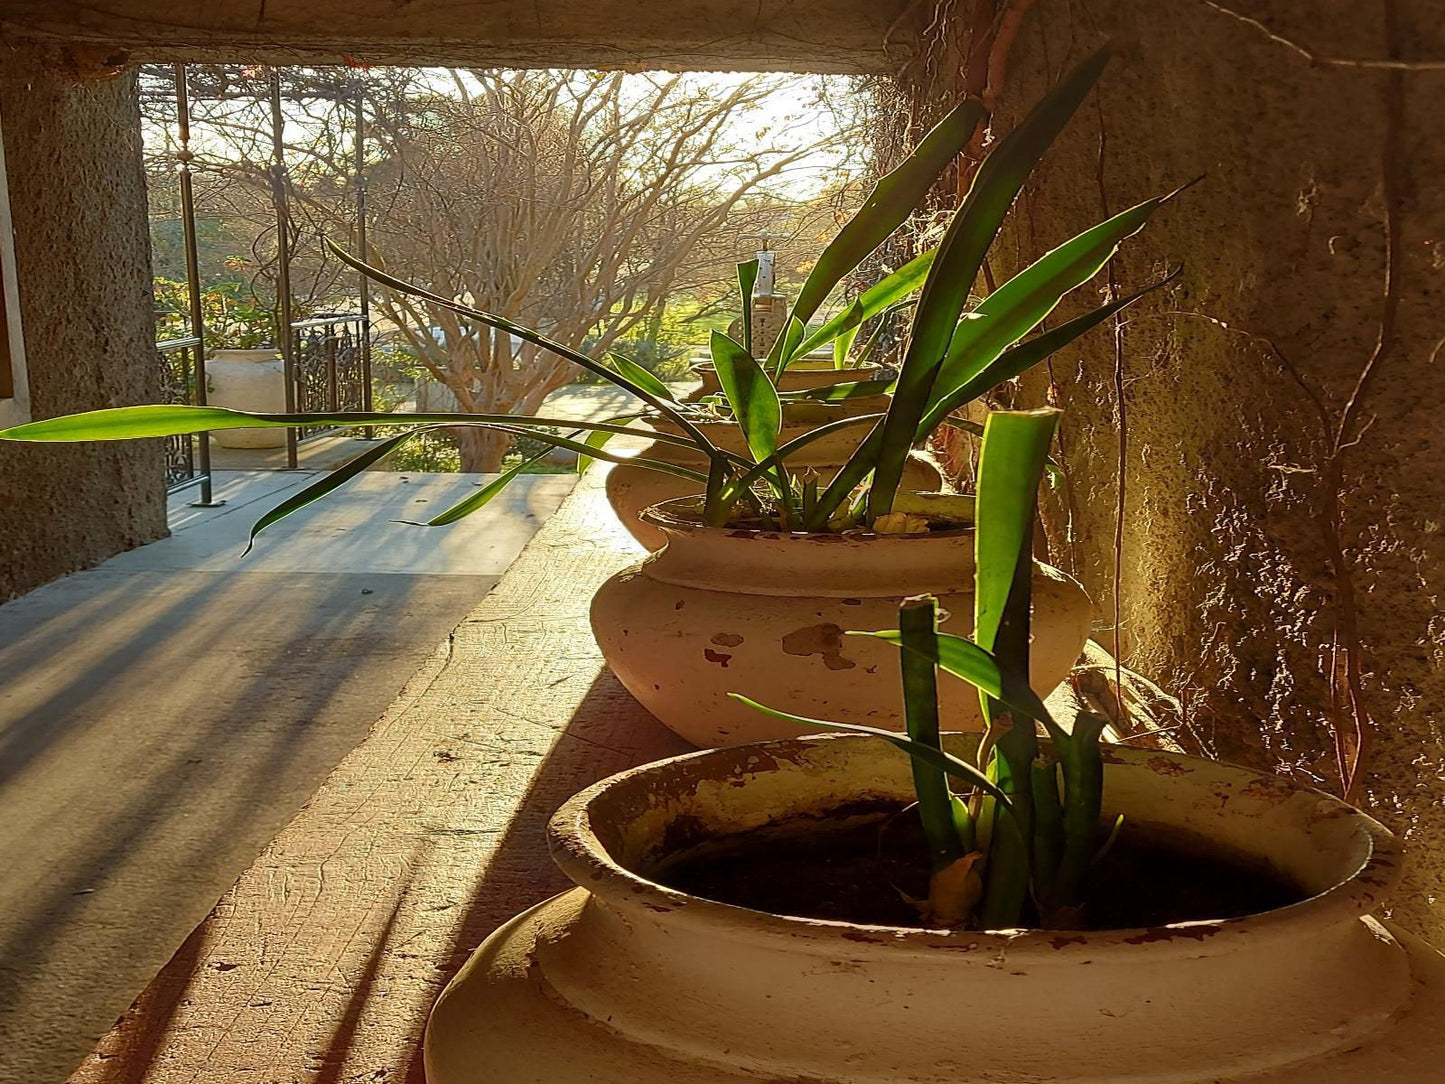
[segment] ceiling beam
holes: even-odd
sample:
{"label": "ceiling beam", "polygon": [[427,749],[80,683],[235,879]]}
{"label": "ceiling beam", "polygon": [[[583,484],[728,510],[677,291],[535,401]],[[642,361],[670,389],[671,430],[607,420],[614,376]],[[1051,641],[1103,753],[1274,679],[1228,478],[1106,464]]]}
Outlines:
{"label": "ceiling beam", "polygon": [[59,42],[124,52],[129,61],[216,61],[273,63],[429,64],[463,66],[884,73],[903,63],[916,37],[913,21],[923,6],[913,0],[441,0],[6,0],[0,7],[0,40],[11,42]]}

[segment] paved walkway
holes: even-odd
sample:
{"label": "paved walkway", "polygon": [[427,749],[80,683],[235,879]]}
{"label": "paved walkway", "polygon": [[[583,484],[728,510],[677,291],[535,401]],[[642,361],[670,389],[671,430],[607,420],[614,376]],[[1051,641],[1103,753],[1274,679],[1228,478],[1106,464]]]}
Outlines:
{"label": "paved walkway", "polygon": [[217,476],[218,510],[173,506],[172,536],[0,606],[0,913],[0,1081],[39,1084],[63,1079],[342,757],[357,744],[407,681],[481,598],[575,481],[564,475],[527,477],[483,513],[443,530],[407,526],[472,492],[478,476],[373,473],[268,531],[248,558],[238,559],[251,521],[316,474],[225,471]]}

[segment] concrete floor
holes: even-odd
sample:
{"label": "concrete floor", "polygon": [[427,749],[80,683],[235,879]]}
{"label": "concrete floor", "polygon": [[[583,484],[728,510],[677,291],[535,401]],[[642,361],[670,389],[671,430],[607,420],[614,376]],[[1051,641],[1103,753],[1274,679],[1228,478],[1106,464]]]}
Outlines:
{"label": "concrete floor", "polygon": [[[326,433],[299,441],[297,447],[298,468],[302,470],[331,470],[374,446],[370,443],[342,433]],[[212,438],[210,450],[212,471],[286,470],[286,450],[284,446],[276,448],[228,448],[220,445]]]}
{"label": "concrete floor", "polygon": [[217,476],[223,509],[173,507],[172,536],[0,606],[0,924],[0,1082],[46,1084],[62,1080],[343,755],[356,745],[406,681],[478,601],[573,484],[572,476],[529,477],[480,514],[449,528],[427,529],[394,522],[432,514],[473,490],[477,476],[371,474],[263,534],[250,558],[237,560],[251,521],[315,474],[240,472]]}

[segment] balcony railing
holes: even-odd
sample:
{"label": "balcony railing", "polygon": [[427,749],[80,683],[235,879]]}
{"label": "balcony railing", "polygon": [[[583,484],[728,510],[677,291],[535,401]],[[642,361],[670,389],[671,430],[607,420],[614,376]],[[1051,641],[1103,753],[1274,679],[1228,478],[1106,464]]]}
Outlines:
{"label": "balcony railing", "polygon": [[[292,388],[291,399],[296,411],[326,413],[368,411],[372,409],[371,332],[369,316],[364,313],[331,313],[291,323],[287,366]],[[338,428],[327,424],[288,429],[288,466],[296,467],[296,441]],[[370,438],[369,427],[363,434]]]}
{"label": "balcony railing", "polygon": [[[305,412],[365,411],[370,409],[371,395],[370,352],[367,348],[368,322],[362,315],[354,313],[325,314],[291,324],[297,410]],[[303,435],[310,435],[326,427],[314,427],[303,430]]]}
{"label": "balcony railing", "polygon": [[[168,404],[194,405],[205,401],[198,393],[198,368],[196,362],[202,339],[192,336],[156,342],[156,353],[160,369],[161,399]],[[195,435],[175,435],[165,439],[165,477],[167,492],[171,493],[196,485],[202,486],[201,502],[210,503],[210,466],[205,434]]]}

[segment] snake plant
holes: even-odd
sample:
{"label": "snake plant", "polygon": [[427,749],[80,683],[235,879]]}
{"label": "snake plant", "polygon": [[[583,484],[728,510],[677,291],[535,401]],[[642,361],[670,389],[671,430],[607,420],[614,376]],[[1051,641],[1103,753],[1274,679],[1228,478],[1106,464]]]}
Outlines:
{"label": "snake plant", "polygon": [[[632,361],[612,354],[601,361],[497,315],[395,278],[332,246],[339,256],[377,281],[549,350],[630,393],[646,408],[669,420],[676,432],[657,433],[631,424],[638,416],[595,422],[502,414],[252,413],[197,406],[128,406],[40,421],[0,431],[3,440],[54,441],[155,437],[246,427],[385,424],[406,426],[262,517],[251,535],[337,488],[420,433],[445,426],[482,426],[568,449],[584,457],[621,461],[604,443],[617,434],[693,448],[706,470],[633,456],[632,464],[685,477],[704,494],[702,517],[709,525],[761,522],[790,531],[833,532],[858,527],[881,528],[895,512],[906,457],[959,409],[1050,356],[1165,281],[1157,281],[1040,333],[1034,333],[1067,294],[1088,282],[1173,193],[1148,199],[1069,239],[1004,282],[971,308],[970,295],[1003,221],[1035,165],[1086,97],[1108,61],[1106,49],[1081,63],[984,157],[941,242],[880,281],[835,317],[810,326],[830,290],[897,229],[946,165],[954,159],[984,115],[981,103],[969,98],[951,111],[898,168],[881,179],[863,207],[826,247],[794,302],[784,331],[764,358],[724,334],[713,333],[711,351],[729,411],[747,437],[745,454],[721,449],[708,438],[690,406],[676,402],[665,385]],[[775,378],[805,353],[852,337],[863,323],[909,304],[914,306],[911,330],[886,411],[839,418],[781,444],[782,402]],[[789,458],[807,444],[848,426],[867,431],[841,471],[826,485],[788,469]],[[451,523],[479,508],[515,476],[519,467],[429,522]],[[822,399],[877,393],[880,388],[857,383],[822,392]],[[755,269],[743,264],[739,279],[746,305]]]}
{"label": "snake plant", "polygon": [[[921,909],[929,925],[1002,929],[1035,924],[1064,929],[1076,920],[1087,872],[1100,850],[1103,769],[1099,746],[1104,720],[1082,712],[1065,731],[1029,686],[1031,550],[1038,489],[1058,411],[992,412],[985,423],[976,499],[975,625],[972,640],[939,632],[937,600],[921,595],[902,603],[898,629],[861,633],[896,644],[900,649],[907,733],[803,717],[732,695],[768,714],[798,724],[872,734],[910,754],[916,797],[931,866],[930,894]],[[936,683],[938,669],[972,683],[980,691],[987,727],[973,760],[946,753],[941,738]],[[967,793],[954,793],[949,778],[960,780]]]}

